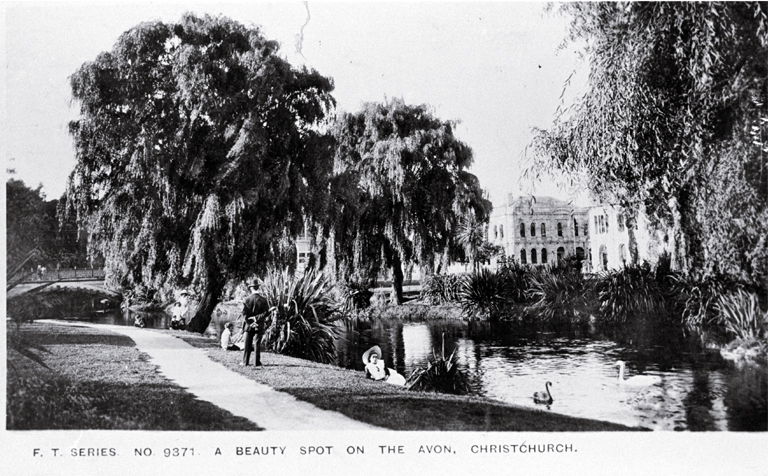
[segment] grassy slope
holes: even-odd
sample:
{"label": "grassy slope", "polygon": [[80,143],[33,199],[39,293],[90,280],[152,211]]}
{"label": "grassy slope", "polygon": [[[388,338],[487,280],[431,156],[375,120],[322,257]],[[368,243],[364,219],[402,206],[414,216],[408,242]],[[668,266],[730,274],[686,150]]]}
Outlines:
{"label": "grassy slope", "polygon": [[290,394],[324,409],[337,411],[357,420],[390,429],[411,431],[426,430],[470,431],[626,431],[635,429],[614,423],[570,417],[549,412],[516,407],[484,398],[415,392],[364,378],[364,373],[275,354],[262,352],[263,367],[240,367],[241,353],[221,350],[213,339],[195,336],[182,332],[170,331],[197,347],[207,348],[210,358],[254,380]]}
{"label": "grassy slope", "polygon": [[208,430],[259,430],[252,422],[198,399],[156,372],[156,366],[148,362],[148,356],[136,349],[132,340],[127,337],[94,328],[36,324],[22,325],[17,335],[14,326],[9,326],[8,339],[19,337],[33,346],[45,349],[33,351],[44,362],[48,369],[13,350],[9,341],[7,394],[8,398],[7,429],[125,429],[199,431]]}
{"label": "grassy slope", "polygon": [[[48,352],[36,352],[48,366],[50,371],[9,349],[9,364],[32,385],[22,385],[9,375],[8,389],[10,414],[21,416],[22,420],[8,421],[8,429],[133,429],[156,430],[254,430],[259,428],[249,422],[196,398],[158,374],[129,338],[93,328],[34,324],[22,327],[22,336],[32,344],[42,346]],[[326,409],[338,411],[357,420],[396,430],[508,431],[623,431],[631,428],[611,423],[569,417],[547,412],[520,408],[481,398],[410,392],[400,388],[365,379],[363,373],[270,353],[262,354],[263,367],[239,368],[241,353],[221,351],[214,339],[180,331],[163,330],[206,350],[212,359],[243,375]]]}

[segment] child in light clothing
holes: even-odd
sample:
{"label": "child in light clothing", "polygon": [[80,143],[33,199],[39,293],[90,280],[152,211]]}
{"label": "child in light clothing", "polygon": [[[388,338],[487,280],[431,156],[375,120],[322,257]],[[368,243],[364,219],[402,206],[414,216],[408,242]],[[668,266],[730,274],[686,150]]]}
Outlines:
{"label": "child in light clothing", "polygon": [[225,328],[221,335],[221,348],[224,350],[236,351],[241,350],[239,346],[233,341],[232,332],[234,326],[232,322],[228,322],[225,326]]}

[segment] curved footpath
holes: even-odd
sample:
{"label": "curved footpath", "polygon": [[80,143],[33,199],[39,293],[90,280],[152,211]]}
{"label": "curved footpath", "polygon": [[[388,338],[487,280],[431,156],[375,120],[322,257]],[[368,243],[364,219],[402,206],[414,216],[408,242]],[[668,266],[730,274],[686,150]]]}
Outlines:
{"label": "curved footpath", "polygon": [[340,413],[321,409],[309,403],[300,401],[288,394],[274,390],[270,387],[253,381],[211,360],[202,349],[194,347],[180,339],[169,335],[133,327],[82,323],[73,323],[51,320],[40,321],[53,324],[86,326],[107,330],[127,336],[135,342],[137,348],[151,357],[153,363],[159,367],[159,372],[200,399],[207,401],[237,416],[244,417],[267,430],[360,430],[365,431],[386,429],[353,420]]}

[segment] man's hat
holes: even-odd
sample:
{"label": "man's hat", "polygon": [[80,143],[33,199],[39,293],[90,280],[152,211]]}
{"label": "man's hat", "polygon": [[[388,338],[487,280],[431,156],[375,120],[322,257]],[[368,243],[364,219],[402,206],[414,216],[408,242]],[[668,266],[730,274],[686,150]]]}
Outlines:
{"label": "man's hat", "polygon": [[254,288],[258,289],[260,286],[260,284],[258,280],[256,279],[251,279],[247,281],[246,286],[249,288]]}
{"label": "man's hat", "polygon": [[367,365],[369,362],[371,354],[376,354],[380,360],[383,359],[383,354],[379,346],[378,345],[374,345],[374,346],[364,352],[362,356],[363,363]]}

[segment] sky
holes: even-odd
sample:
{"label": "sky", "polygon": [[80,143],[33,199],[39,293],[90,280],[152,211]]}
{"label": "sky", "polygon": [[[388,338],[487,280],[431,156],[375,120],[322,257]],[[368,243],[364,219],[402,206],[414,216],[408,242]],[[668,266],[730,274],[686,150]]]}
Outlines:
{"label": "sky", "polygon": [[410,104],[429,104],[439,119],[460,121],[454,133],[473,149],[475,161],[471,169],[496,205],[510,194],[566,195],[551,182],[532,185],[518,182],[525,162],[520,159],[533,136],[532,127],[549,128],[555,116],[567,78],[575,71],[577,81],[584,78],[584,67],[573,50],[557,48],[565,37],[568,20],[556,13],[545,13],[545,3],[502,2],[498,3],[464,2],[375,2],[353,3],[262,1],[233,3],[149,2],[132,3],[38,2],[0,3],[0,25],[4,22],[2,88],[2,146],[7,168],[16,170],[12,176],[35,188],[40,184],[48,199],[59,198],[64,191],[67,177],[75,164],[74,150],[66,125],[78,117],[78,105],[72,102],[68,77],[84,63],[112,48],[120,34],[141,22],[159,20],[175,23],[185,11],[226,16],[244,24],[259,26],[266,37],[281,43],[281,55],[295,66],[305,65],[334,80],[338,110],[358,112],[365,102],[380,102],[397,96]]}

